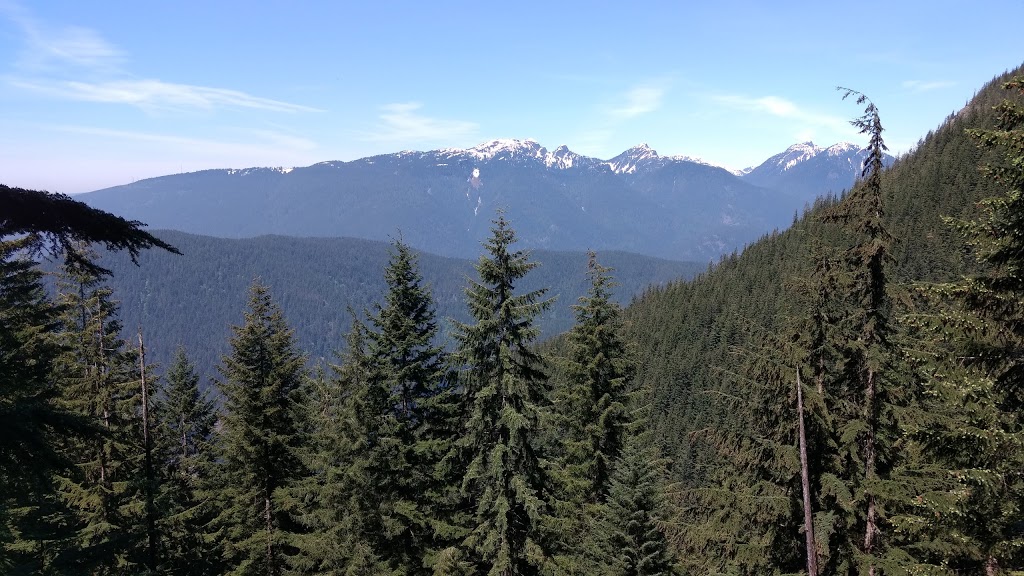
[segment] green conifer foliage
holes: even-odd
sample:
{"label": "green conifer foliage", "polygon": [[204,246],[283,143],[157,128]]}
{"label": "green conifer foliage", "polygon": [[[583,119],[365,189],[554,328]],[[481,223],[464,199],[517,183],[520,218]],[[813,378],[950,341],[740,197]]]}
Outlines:
{"label": "green conifer foliage", "polygon": [[665,487],[664,461],[659,458],[656,446],[649,433],[638,431],[627,439],[610,480],[608,501],[602,516],[602,526],[605,565],[600,573],[617,576],[667,576],[674,573],[666,538],[659,526],[663,512],[663,491]]}
{"label": "green conifer foliage", "polygon": [[[301,453],[311,475],[301,482],[298,491],[306,503],[300,521],[309,530],[299,537],[299,553],[292,563],[295,570],[304,573],[317,573],[383,575],[394,573],[380,553],[387,519],[382,515],[376,483],[386,482],[387,462],[380,459],[389,453],[381,448],[382,416],[389,396],[375,376],[375,368],[367,351],[368,329],[351,310],[353,320],[339,366],[333,366],[334,378],[321,373],[310,380],[306,395],[307,414],[312,418],[312,436],[308,448]],[[389,554],[401,551],[383,550]]]}
{"label": "green conifer foliage", "polygon": [[582,483],[582,493],[575,501],[594,503],[603,501],[607,493],[613,463],[621,451],[629,416],[626,411],[627,385],[634,369],[625,343],[620,333],[619,306],[611,300],[614,283],[608,269],[597,263],[595,254],[591,253],[588,268],[591,286],[587,295],[575,306],[576,324],[568,335],[570,351],[567,367],[567,384],[560,390],[564,393],[556,400],[555,408],[565,426],[563,468],[566,474],[572,477],[569,484]]}
{"label": "green conifer foliage", "polygon": [[900,401],[900,386],[894,377],[890,297],[888,291],[886,269],[889,264],[892,239],[884,224],[882,180],[882,158],[886,148],[881,134],[883,130],[877,107],[864,94],[841,88],[845,97],[854,96],[858,104],[866,104],[864,115],[850,122],[870,139],[862,178],[842,202],[827,212],[823,220],[836,224],[847,237],[847,244],[835,269],[841,302],[840,321],[845,329],[840,346],[845,361],[843,377],[836,381],[832,390],[826,391],[835,410],[845,465],[842,474],[857,503],[855,515],[847,520],[848,547],[857,551],[851,566],[874,575],[885,548],[883,537],[884,514],[883,493],[894,485],[885,483],[895,465],[893,447],[899,433],[894,419],[893,406]]}
{"label": "green conifer foliage", "polygon": [[374,328],[369,334],[369,353],[373,366],[374,386],[379,387],[386,399],[376,416],[383,426],[376,449],[385,451],[374,458],[383,468],[376,471],[377,476],[373,489],[382,506],[380,513],[391,524],[380,544],[380,555],[390,557],[392,565],[409,573],[423,573],[422,560],[430,546],[435,528],[442,530],[440,512],[432,499],[442,489],[435,479],[435,469],[444,453],[445,444],[451,440],[441,407],[445,370],[443,349],[437,339],[438,330],[432,299],[417,268],[415,256],[408,246],[399,241],[393,244],[391,257],[385,272],[388,289],[383,306],[379,307],[370,319]]}
{"label": "green conifer foliage", "polygon": [[199,378],[183,349],[179,348],[162,382],[160,393],[155,399],[154,410],[157,425],[155,429],[155,451],[158,470],[158,491],[156,501],[160,542],[160,570],[169,573],[212,574],[213,549],[202,538],[204,526],[212,519],[203,492],[203,483],[210,472],[213,458],[211,439],[216,418],[214,404],[199,387]]}
{"label": "green conifer foliage", "polygon": [[621,336],[620,308],[611,298],[614,285],[609,269],[598,264],[595,253],[590,253],[587,272],[592,286],[576,306],[576,324],[567,336],[569,351],[553,395],[552,418],[555,447],[551,471],[552,495],[550,528],[554,533],[550,545],[555,565],[565,573],[589,573],[595,568],[589,561],[596,557],[592,529],[607,497],[613,464],[621,453],[629,417],[626,408],[628,382],[634,371],[626,342]]}
{"label": "green conifer foliage", "polygon": [[55,369],[60,378],[61,401],[65,409],[78,415],[96,427],[97,433],[87,437],[68,439],[65,448],[74,465],[73,473],[59,478],[59,493],[73,513],[74,536],[61,560],[77,570],[94,574],[111,574],[138,569],[144,558],[143,498],[140,494],[142,443],[138,411],[140,396],[136,355],[121,339],[116,304],[95,267],[74,265],[66,268],[59,283],[63,330],[63,350]]}
{"label": "green conifer foliage", "polygon": [[474,509],[471,530],[463,543],[481,572],[493,575],[535,574],[544,552],[536,536],[545,494],[545,482],[536,448],[539,438],[539,410],[545,398],[546,378],[541,357],[529,347],[538,334],[533,321],[551,302],[543,299],[543,289],[516,295],[515,286],[534,266],[524,251],[511,251],[516,235],[500,212],[477,266],[479,281],[473,280],[465,292],[474,324],[457,324],[456,333],[458,362],[465,367],[460,376],[468,415],[461,444],[469,463],[462,482],[462,490]]}
{"label": "green conifer foliage", "polygon": [[0,439],[0,539],[0,571],[7,573],[44,572],[47,568],[47,541],[59,538],[56,528],[48,521],[49,511],[56,503],[53,499],[53,474],[67,469],[67,461],[58,449],[60,437],[81,433],[82,422],[57,406],[58,392],[51,375],[54,361],[59,353],[57,335],[59,310],[47,296],[42,284],[42,274],[34,262],[21,256],[25,240],[0,241]]}
{"label": "green conifer foliage", "polygon": [[286,568],[287,557],[294,552],[296,525],[292,518],[295,508],[288,490],[306,473],[298,455],[305,441],[296,414],[303,377],[304,358],[296,349],[292,333],[280,309],[272,300],[267,287],[257,281],[252,285],[244,324],[233,328],[234,334],[230,339],[231,353],[223,358],[223,380],[218,383],[224,399],[224,410],[216,443],[218,447],[214,483],[217,516],[213,524],[217,531],[211,536],[221,547],[227,574],[281,574]]}
{"label": "green conifer foliage", "polygon": [[983,200],[981,217],[973,220],[949,220],[965,238],[980,266],[980,272],[957,282],[931,288],[945,303],[937,330],[948,344],[930,385],[942,402],[930,427],[921,433],[927,453],[938,461],[956,481],[955,486],[943,492],[924,493],[919,499],[924,510],[921,533],[936,540],[933,551],[943,563],[962,570],[993,575],[1024,565],[1024,536],[1019,528],[1024,505],[1024,480],[1020,472],[1024,464],[1024,364],[1019,353],[1024,346],[1024,137],[1024,77],[1015,77],[1002,86],[1013,94],[996,107],[998,118],[995,128],[969,130],[982,149],[994,154],[981,170],[1003,190],[1002,195]]}

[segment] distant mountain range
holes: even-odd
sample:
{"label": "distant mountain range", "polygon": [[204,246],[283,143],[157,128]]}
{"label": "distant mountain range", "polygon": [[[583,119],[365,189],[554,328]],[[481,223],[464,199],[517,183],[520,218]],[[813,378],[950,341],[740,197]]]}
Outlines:
{"label": "distant mountain range", "polygon": [[251,237],[266,234],[315,237],[354,237],[381,241],[397,235],[418,249],[453,257],[476,257],[497,208],[504,209],[525,247],[554,250],[622,250],[675,260],[706,261],[746,245],[769,231],[790,225],[794,214],[817,196],[849,187],[859,173],[864,151],[852,143],[822,149],[811,143],[798,144],[755,168],[735,173],[691,157],[661,156],[647,145],[636,146],[607,161],[580,155],[563,146],[550,150],[531,140],[495,140],[467,149],[446,149],[423,152],[406,151],[345,162],[331,161],[300,168],[263,168],[211,170],[152,178],[79,196],[90,205],[162,228],[221,237]]}

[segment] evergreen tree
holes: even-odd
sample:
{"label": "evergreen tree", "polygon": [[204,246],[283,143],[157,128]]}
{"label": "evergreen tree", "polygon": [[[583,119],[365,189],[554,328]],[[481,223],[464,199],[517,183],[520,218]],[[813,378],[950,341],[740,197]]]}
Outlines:
{"label": "evergreen tree", "polygon": [[183,349],[179,348],[162,384],[154,406],[156,424],[155,437],[155,450],[158,467],[158,490],[156,506],[158,513],[158,532],[160,539],[160,571],[170,573],[211,574],[213,570],[211,565],[213,549],[202,538],[203,528],[211,519],[203,484],[210,471],[213,459],[211,442],[216,416],[214,404],[199,387],[199,378]]}
{"label": "evergreen tree", "polygon": [[588,267],[591,288],[575,307],[576,323],[568,335],[570,353],[567,364],[566,383],[556,396],[554,409],[561,425],[564,450],[559,468],[564,471],[564,483],[577,503],[598,503],[606,497],[613,463],[619,456],[629,418],[625,406],[628,382],[633,372],[633,366],[620,331],[619,306],[611,300],[611,290],[614,285],[609,269],[598,264],[595,254],[591,252]]}
{"label": "evergreen tree", "polygon": [[375,472],[374,492],[381,505],[379,513],[390,527],[378,544],[380,556],[389,558],[391,565],[408,573],[423,573],[423,560],[431,546],[435,530],[446,531],[435,499],[442,488],[435,479],[435,470],[451,438],[450,425],[445,421],[444,398],[445,367],[443,349],[437,341],[437,326],[432,298],[424,286],[411,248],[399,241],[394,243],[391,257],[384,274],[388,287],[384,306],[379,307],[370,319],[375,330],[369,332],[369,355],[374,366],[372,386],[379,388],[384,403],[378,407],[382,412],[375,415],[382,425],[375,449],[385,451],[373,459],[385,467]]}
{"label": "evergreen tree", "polygon": [[918,535],[933,538],[937,560],[956,569],[994,576],[1024,564],[1024,535],[1021,531],[1021,512],[1024,508],[1024,417],[1024,365],[1019,354],[1024,344],[1024,155],[1024,77],[1015,77],[1002,86],[1014,94],[996,107],[998,118],[995,128],[969,131],[983,149],[996,154],[981,170],[1004,191],[1001,195],[982,201],[982,215],[974,220],[949,220],[963,236],[979,264],[980,272],[958,282],[932,287],[930,293],[944,303],[935,329],[947,346],[935,355],[940,359],[929,388],[943,403],[932,410],[937,414],[919,434],[927,454],[941,464],[956,481],[955,486],[920,497],[924,528]]}
{"label": "evergreen tree", "polygon": [[598,505],[603,504],[607,497],[613,463],[620,455],[628,422],[628,415],[625,406],[628,382],[633,372],[633,366],[620,331],[619,306],[611,300],[611,290],[614,285],[609,269],[598,264],[595,253],[590,252],[588,264],[588,274],[591,284],[588,294],[575,306],[576,324],[568,334],[569,354],[553,396],[553,431],[556,447],[551,469],[553,532],[551,551],[556,565],[565,573],[590,573],[587,560],[594,557],[591,529],[599,515]]}
{"label": "evergreen tree", "polygon": [[381,418],[389,396],[375,376],[375,367],[367,351],[368,329],[353,312],[352,326],[346,338],[346,347],[332,379],[321,373],[310,381],[312,385],[307,395],[307,413],[311,415],[314,423],[309,449],[303,452],[305,462],[311,473],[298,488],[307,504],[301,521],[309,530],[298,539],[300,552],[293,562],[295,570],[306,573],[332,573],[358,575],[391,574],[394,570],[380,554],[380,544],[387,529],[377,491],[377,482],[386,482],[387,461],[381,460],[389,453],[380,447],[382,423]]}
{"label": "evergreen tree", "polygon": [[[649,433],[638,431],[627,438],[610,480],[608,501],[601,518],[602,543],[604,550],[604,566],[600,573],[617,576],[668,576],[674,572],[666,538],[659,525],[663,516],[663,491],[665,487],[664,460],[660,459]],[[644,426],[643,421],[639,421],[636,426]]]}
{"label": "evergreen tree", "polygon": [[10,187],[0,183],[0,237],[27,235],[25,248],[34,253],[49,252],[55,256],[63,254],[68,264],[85,269],[94,274],[109,272],[94,262],[83,248],[84,243],[103,244],[107,250],[127,250],[134,262],[142,249],[158,247],[176,254],[181,254],[176,248],[143,230],[141,222],[127,220],[73,199],[66,195]]}
{"label": "evergreen tree", "polygon": [[60,503],[55,500],[54,474],[68,472],[68,461],[59,448],[61,437],[79,436],[88,432],[86,423],[57,405],[59,392],[51,375],[55,360],[60,352],[57,336],[59,310],[47,295],[42,283],[42,272],[22,253],[28,239],[0,241],[0,439],[0,540],[0,571],[7,573],[42,573],[48,570],[52,554],[50,542],[61,537],[53,516]]}
{"label": "evergreen tree", "polygon": [[469,534],[463,542],[479,571],[493,576],[536,574],[545,554],[536,532],[547,488],[536,448],[539,439],[538,418],[546,393],[546,375],[543,369],[543,359],[530,347],[537,334],[534,322],[536,316],[550,305],[550,300],[543,300],[544,289],[516,295],[514,285],[535,267],[525,252],[510,250],[517,238],[500,212],[485,246],[486,253],[477,264],[479,281],[472,280],[465,293],[474,323],[456,325],[457,362],[464,367],[460,378],[467,415],[464,433],[460,443],[468,462],[461,488],[474,511]]}
{"label": "evergreen tree", "polygon": [[297,527],[293,518],[296,508],[290,489],[305,473],[298,453],[305,441],[296,415],[303,378],[304,357],[295,349],[293,334],[280,310],[272,300],[267,287],[256,281],[251,288],[244,325],[234,327],[230,341],[231,353],[223,358],[222,372],[224,379],[218,383],[224,399],[224,410],[217,442],[217,463],[214,482],[216,514],[212,538],[220,544],[227,574],[280,574],[285,571],[288,556],[293,554]]}
{"label": "evergreen tree", "polygon": [[857,104],[866,104],[864,114],[850,123],[869,136],[868,155],[864,162],[862,178],[842,202],[825,214],[825,221],[837,224],[849,239],[836,270],[843,300],[842,321],[846,330],[841,347],[845,362],[843,376],[829,393],[835,405],[845,461],[843,475],[858,504],[855,516],[847,520],[850,548],[857,550],[854,560],[847,569],[865,570],[873,576],[884,553],[883,526],[886,522],[882,500],[885,490],[895,485],[885,482],[895,466],[893,447],[899,433],[894,418],[893,407],[900,402],[900,388],[893,373],[894,347],[892,343],[891,306],[886,274],[892,239],[884,224],[882,175],[885,147],[878,109],[865,95],[841,87],[845,97],[855,96]]}
{"label": "evergreen tree", "polygon": [[141,467],[142,446],[139,422],[140,390],[134,352],[121,339],[116,305],[95,266],[67,266],[59,283],[62,314],[64,352],[58,358],[56,369],[60,377],[61,401],[65,408],[91,423],[99,432],[83,439],[69,438],[64,447],[74,465],[74,472],[59,479],[60,495],[73,512],[74,535],[61,561],[70,564],[72,570],[97,574],[110,574],[140,569],[145,560],[144,554]]}

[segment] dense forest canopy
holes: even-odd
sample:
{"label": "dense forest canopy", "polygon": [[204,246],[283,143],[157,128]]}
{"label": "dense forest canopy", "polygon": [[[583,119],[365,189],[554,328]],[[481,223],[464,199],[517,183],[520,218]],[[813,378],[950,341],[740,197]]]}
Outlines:
{"label": "dense forest canopy", "polygon": [[[310,360],[272,287],[254,280],[217,364],[216,399],[202,387],[190,349],[181,349],[161,376],[145,355],[162,326],[123,327],[105,268],[81,239],[130,251],[171,245],[116,219],[98,230],[75,219],[3,220],[0,262],[0,570],[14,574],[610,574],[1011,574],[1024,568],[1024,390],[1019,352],[1024,341],[1021,279],[1024,227],[1024,80],[1018,71],[997,79],[890,168],[882,169],[884,112],[863,95],[847,92],[864,111],[853,122],[871,141],[863,178],[841,198],[823,198],[784,232],[772,234],[694,279],[651,289],[624,311],[612,296],[617,274],[593,253],[580,275],[587,289],[572,309],[573,327],[556,341],[539,342],[539,316],[552,305],[547,289],[528,284],[538,262],[518,245],[512,222],[499,212],[461,295],[466,315],[446,325],[415,250],[396,240],[381,271],[384,295],[366,309],[323,308],[347,333],[323,361]],[[49,293],[36,257],[42,246],[68,255]],[[4,203],[36,198],[75,212],[72,200],[4,187]]]}

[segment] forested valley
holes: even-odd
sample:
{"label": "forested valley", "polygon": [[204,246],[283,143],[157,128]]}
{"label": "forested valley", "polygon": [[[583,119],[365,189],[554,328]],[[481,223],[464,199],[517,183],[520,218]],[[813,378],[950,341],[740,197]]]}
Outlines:
{"label": "forested valley", "polygon": [[[368,309],[332,311],[349,328],[335,358],[310,363],[270,286],[254,281],[243,317],[237,318],[211,392],[202,384],[187,349],[159,370],[146,360],[146,346],[161,338],[161,326],[122,327],[107,273],[84,240],[137,256],[143,248],[177,250],[128,222],[60,217],[76,203],[43,193],[0,187],[0,289],[0,569],[9,574],[574,574],[642,575],[669,574],[1011,574],[1024,569],[1024,308],[1024,78],[1019,70],[998,78],[891,167],[883,170],[883,116],[863,94],[844,92],[864,113],[853,121],[871,141],[862,179],[841,198],[823,198],[783,232],[772,234],[690,280],[651,289],[624,310],[614,301],[615,273],[591,253],[586,276],[589,288],[574,308],[575,325],[561,336],[540,342],[536,318],[552,303],[546,290],[522,288],[536,264],[516,243],[514,224],[498,213],[463,296],[468,315],[441,338],[436,304],[410,246],[395,241],[383,271],[387,295]],[[48,253],[65,256],[51,293],[38,262]]]}

